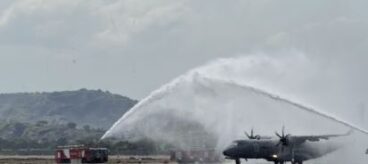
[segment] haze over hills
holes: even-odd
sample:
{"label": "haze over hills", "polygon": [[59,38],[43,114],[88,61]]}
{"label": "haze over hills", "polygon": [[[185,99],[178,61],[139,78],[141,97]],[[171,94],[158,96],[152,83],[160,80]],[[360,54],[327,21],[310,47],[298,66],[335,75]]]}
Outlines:
{"label": "haze over hills", "polygon": [[[120,142],[100,141],[101,137],[107,128],[111,126],[121,116],[137,103],[137,101],[121,95],[111,93],[107,91],[82,89],[73,91],[22,93],[18,93],[0,94],[0,154],[3,155],[50,155],[54,153],[54,147],[62,145],[75,145],[100,146],[109,148],[111,153],[126,152],[135,152],[134,146],[139,144],[138,148],[142,147],[146,150],[154,150],[145,140],[134,142]],[[121,149],[121,145],[129,147],[125,149]]]}
{"label": "haze over hills", "polygon": [[88,125],[94,128],[99,128],[106,129],[111,126],[114,122],[133,106],[137,103],[137,101],[121,95],[111,93],[107,91],[81,89],[80,90],[72,91],[50,92],[20,93],[0,94],[0,121],[5,122],[17,122],[36,123],[39,121],[46,121],[52,124],[64,124],[70,122],[76,123],[78,127],[82,127]]}

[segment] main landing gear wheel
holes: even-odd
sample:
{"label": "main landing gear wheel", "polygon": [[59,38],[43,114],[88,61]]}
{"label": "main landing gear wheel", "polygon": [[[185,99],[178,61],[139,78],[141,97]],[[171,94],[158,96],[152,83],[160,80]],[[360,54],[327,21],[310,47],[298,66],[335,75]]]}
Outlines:
{"label": "main landing gear wheel", "polygon": [[292,164],[303,164],[303,161],[295,161],[297,162],[292,162]]}
{"label": "main landing gear wheel", "polygon": [[236,164],[241,164],[241,163],[240,159],[235,159]]}
{"label": "main landing gear wheel", "polygon": [[284,162],[282,161],[276,161],[273,163],[278,164],[284,164]]}

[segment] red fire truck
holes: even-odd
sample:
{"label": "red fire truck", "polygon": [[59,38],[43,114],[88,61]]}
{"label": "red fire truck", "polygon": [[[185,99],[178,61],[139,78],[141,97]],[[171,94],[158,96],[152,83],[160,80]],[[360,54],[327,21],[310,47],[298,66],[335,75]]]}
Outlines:
{"label": "red fire truck", "polygon": [[55,160],[57,164],[68,163],[104,163],[108,161],[108,150],[105,148],[89,148],[82,145],[71,145],[67,146],[58,146],[55,152]]}

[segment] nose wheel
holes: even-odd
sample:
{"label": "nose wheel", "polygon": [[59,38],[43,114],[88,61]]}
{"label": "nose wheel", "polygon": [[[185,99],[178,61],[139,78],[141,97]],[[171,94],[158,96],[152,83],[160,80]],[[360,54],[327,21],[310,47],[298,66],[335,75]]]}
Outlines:
{"label": "nose wheel", "polygon": [[235,158],[235,163],[237,164],[241,164],[241,162],[239,158],[237,158],[236,160]]}

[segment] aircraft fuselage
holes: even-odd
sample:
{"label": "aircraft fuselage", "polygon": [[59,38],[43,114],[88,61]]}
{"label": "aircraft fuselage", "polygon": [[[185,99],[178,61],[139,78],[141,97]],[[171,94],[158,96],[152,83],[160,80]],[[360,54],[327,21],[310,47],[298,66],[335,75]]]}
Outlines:
{"label": "aircraft fuselage", "polygon": [[247,159],[264,159],[268,161],[272,161],[276,163],[282,163],[288,161],[294,161],[294,163],[300,163],[307,160],[317,158],[334,151],[338,149],[338,145],[328,144],[323,144],[317,143],[319,144],[307,142],[301,144],[295,145],[284,146],[278,145],[279,140],[275,139],[276,140],[271,139],[269,140],[242,140],[234,142],[234,144],[228,147],[223,153],[227,158],[237,160],[242,158]]}

